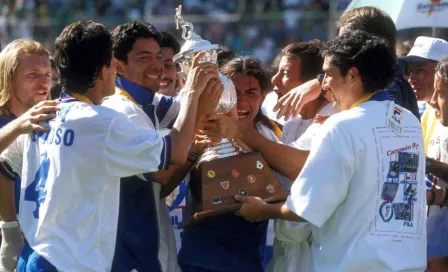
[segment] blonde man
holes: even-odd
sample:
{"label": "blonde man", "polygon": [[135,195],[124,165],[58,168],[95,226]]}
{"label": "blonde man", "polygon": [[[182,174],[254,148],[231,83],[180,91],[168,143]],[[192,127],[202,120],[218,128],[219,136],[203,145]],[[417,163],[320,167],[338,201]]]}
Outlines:
{"label": "blonde man", "polygon": [[[5,47],[0,54],[0,127],[5,126],[13,120],[17,118],[16,122],[22,122],[28,118],[33,117],[33,123],[38,122],[44,117],[41,112],[35,110],[40,107],[32,107],[40,102],[47,99],[51,85],[51,68],[49,56],[49,52],[39,43],[31,40],[21,39],[12,42]],[[19,196],[14,194],[14,190],[17,194],[20,192],[19,188],[14,189],[15,185],[20,186],[20,182],[11,182],[6,179],[0,179],[0,216],[2,220],[0,227],[2,231],[3,239],[2,246],[0,252],[0,267],[1,271],[12,271],[15,266],[16,258],[10,257],[19,255],[23,243],[20,230],[17,221],[16,213]],[[39,105],[43,105],[48,110],[54,110],[55,102],[46,102]],[[23,114],[31,109],[32,114]],[[24,115],[21,119],[17,117]],[[16,206],[11,204],[16,202]],[[15,198],[15,202],[11,198]]]}

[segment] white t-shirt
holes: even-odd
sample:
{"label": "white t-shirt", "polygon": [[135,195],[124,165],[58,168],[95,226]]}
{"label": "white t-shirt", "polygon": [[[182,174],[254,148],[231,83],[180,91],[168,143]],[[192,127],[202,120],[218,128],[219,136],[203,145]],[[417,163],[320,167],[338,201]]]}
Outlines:
{"label": "white t-shirt", "polygon": [[272,91],[267,94],[265,99],[261,107],[262,112],[270,119],[277,122],[283,126],[286,122],[282,116],[279,120],[277,116],[278,111],[274,113],[273,109],[277,103],[278,99],[278,95],[273,91]]}
{"label": "white t-shirt", "polygon": [[[433,205],[429,207],[427,222],[427,235],[428,243],[427,250],[428,258],[443,256],[448,254],[448,243],[446,243],[448,236],[448,207],[443,207],[442,209],[437,205]],[[426,132],[432,134],[427,136],[429,137],[427,155],[429,157],[442,162],[448,163],[448,127],[444,127],[438,120],[434,118],[435,112],[433,108],[430,107],[426,110],[429,115]],[[441,188],[448,188],[448,183],[441,179],[437,178],[431,174],[427,174],[426,177],[427,185],[433,184]]]}
{"label": "white t-shirt", "polygon": [[[153,188],[154,198],[156,206],[159,235],[159,259],[163,272],[172,272],[181,271],[177,261],[177,252],[175,239],[169,213],[164,199],[160,198],[161,184],[151,181],[148,182],[153,182]],[[133,121],[135,125],[143,129],[148,128],[154,131],[158,125],[158,121],[154,125],[146,113],[138,106],[127,98],[116,94],[104,99],[101,105],[115,110],[124,114],[131,120]],[[144,180],[146,180],[144,176],[141,173],[138,177]]]}
{"label": "white t-shirt", "polygon": [[21,207],[20,220],[22,230],[31,248],[47,260],[60,271],[110,271],[114,254],[117,229],[120,188],[120,178],[150,171],[157,171],[162,163],[160,155],[165,143],[159,134],[150,129],[139,128],[124,115],[108,108],[92,105],[71,99],[59,104],[60,109],[55,120],[49,121],[50,133],[36,133],[20,136],[1,156],[2,161],[6,161],[22,177],[20,207]]}
{"label": "white t-shirt", "polygon": [[[300,150],[310,150],[312,140],[322,125],[318,123],[314,123],[314,119],[303,119],[299,116],[290,120],[284,125],[282,133],[282,142],[290,146]],[[338,112],[332,105],[332,102],[323,107],[318,113],[319,115],[324,116],[330,116]]]}
{"label": "white t-shirt", "polygon": [[[312,225],[307,222],[294,222],[277,219],[274,224],[275,224],[274,256],[267,269],[272,272],[281,271],[289,272],[300,271],[310,271],[312,264],[312,260],[310,244],[310,238],[312,231]],[[312,140],[316,135],[322,125],[318,123],[313,123],[314,119],[303,119],[300,117],[292,119],[286,123],[283,129],[282,142],[294,148],[302,150],[309,151],[311,147]],[[324,116],[330,116],[337,112],[331,103],[321,109],[318,114]]]}
{"label": "white t-shirt", "polygon": [[386,126],[389,102],[368,101],[355,108],[334,115],[327,120],[313,142],[310,154],[304,168],[292,187],[286,205],[296,214],[313,224],[313,241],[312,250],[314,271],[373,271],[377,272],[390,271],[424,271],[426,267],[426,220],[425,207],[426,203],[424,173],[425,157],[420,122],[410,112],[395,105],[402,113],[401,123],[404,128],[400,137]]}

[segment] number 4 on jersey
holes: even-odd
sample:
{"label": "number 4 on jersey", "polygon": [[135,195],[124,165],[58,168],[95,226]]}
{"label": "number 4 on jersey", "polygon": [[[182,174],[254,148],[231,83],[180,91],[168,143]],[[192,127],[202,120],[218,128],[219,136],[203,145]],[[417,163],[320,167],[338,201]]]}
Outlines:
{"label": "number 4 on jersey", "polygon": [[33,213],[35,218],[39,218],[39,211],[40,205],[44,202],[46,195],[45,185],[47,180],[50,165],[50,161],[47,157],[47,152],[41,155],[41,163],[35,175],[33,182],[26,188],[25,193],[24,200],[34,202],[36,203],[36,209]]}

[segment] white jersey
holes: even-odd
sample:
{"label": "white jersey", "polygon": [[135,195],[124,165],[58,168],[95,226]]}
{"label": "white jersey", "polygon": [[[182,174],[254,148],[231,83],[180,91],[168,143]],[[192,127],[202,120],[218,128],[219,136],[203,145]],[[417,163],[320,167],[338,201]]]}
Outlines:
{"label": "white jersey", "polygon": [[[164,200],[160,198],[161,186],[160,184],[152,181],[149,182],[153,182],[153,191],[157,214],[157,219],[159,234],[159,246],[158,253],[159,259],[163,272],[173,272],[180,271],[177,261],[177,255],[176,244],[170,218],[168,210]],[[138,105],[127,98],[117,94],[108,97],[102,102],[102,106],[113,109],[126,115],[129,119],[133,121],[135,125],[143,129],[148,128],[155,131],[158,126],[158,118],[155,118],[157,124],[153,124],[147,114]],[[164,96],[156,94],[154,99],[157,101],[161,101],[161,99],[156,99]],[[138,175],[142,179],[146,178],[142,175]],[[147,226],[151,228],[155,226]]]}
{"label": "white jersey", "polygon": [[[413,114],[389,101],[369,101],[349,110],[333,115],[323,124],[322,129],[313,142],[309,157],[301,173],[291,188],[291,193],[286,202],[287,207],[313,225],[313,234],[312,254],[314,271],[332,271],[336,272],[357,271],[373,271],[377,272],[396,271],[424,271],[426,267],[426,219],[425,208],[426,204],[424,174],[425,157],[420,123]],[[401,116],[401,137],[385,125],[394,122],[396,115]],[[393,118],[386,118],[388,112],[394,112]]]}
{"label": "white jersey", "polygon": [[159,134],[150,129],[144,129],[137,126],[124,115],[108,108],[92,105],[71,99],[61,101],[58,117],[49,122],[50,129],[49,133],[35,133],[22,136],[1,154],[2,161],[6,161],[22,177],[20,207],[20,224],[25,237],[33,250],[46,259],[60,271],[88,272],[93,271],[110,271],[114,253],[118,221],[120,178],[150,171],[156,171],[166,162],[161,161],[161,154],[165,148],[169,148]]}
{"label": "white jersey", "polygon": [[[428,249],[428,258],[438,257],[443,256],[448,254],[448,244],[445,242],[448,237],[448,207],[441,208],[437,205],[433,205],[428,208],[427,228],[428,242],[427,251]],[[425,114],[428,114],[425,139],[427,139],[427,156],[441,162],[448,163],[448,127],[444,127],[435,116],[435,109],[428,107]],[[429,173],[426,177],[428,186],[436,186],[442,188],[448,188],[448,184],[447,181],[440,179]]]}
{"label": "white jersey", "polygon": [[[310,249],[311,238],[310,240],[312,230],[311,223],[305,222],[293,222],[279,219],[275,219],[275,226],[274,255],[266,271],[273,271],[271,272],[282,271],[289,272],[302,271],[307,272],[311,270],[312,264],[311,247]],[[300,150],[309,151],[311,147],[312,140],[317,134],[322,125],[318,123],[313,123],[314,119],[303,119],[299,117],[292,119],[286,123],[283,129],[282,142],[292,147]],[[322,116],[330,116],[337,112],[330,102],[317,113]]]}

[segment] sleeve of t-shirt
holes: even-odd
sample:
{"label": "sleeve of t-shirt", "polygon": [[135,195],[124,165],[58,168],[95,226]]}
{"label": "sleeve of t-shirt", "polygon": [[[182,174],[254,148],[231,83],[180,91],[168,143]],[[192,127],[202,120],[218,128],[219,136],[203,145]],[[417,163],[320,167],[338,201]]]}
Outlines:
{"label": "sleeve of t-shirt", "polygon": [[159,133],[150,128],[138,127],[124,115],[120,115],[112,120],[107,132],[105,140],[105,153],[108,171],[110,175],[118,177],[125,177],[148,172],[155,172],[159,170],[167,170],[170,162],[171,146],[171,141],[170,136],[161,137]]}
{"label": "sleeve of t-shirt", "polygon": [[23,154],[23,143],[24,135],[17,138],[6,150],[4,150],[0,156],[0,160],[1,164],[0,166],[0,170],[4,174],[9,178],[13,180],[17,178],[22,174]]}
{"label": "sleeve of t-shirt", "polygon": [[291,187],[291,193],[286,202],[287,207],[296,214],[311,223],[317,227],[322,227],[344,200],[346,196],[350,180],[353,174],[353,166],[355,162],[355,158],[353,150],[346,134],[342,129],[340,134],[334,130],[321,132],[313,142],[311,151],[307,161],[301,173]]}

